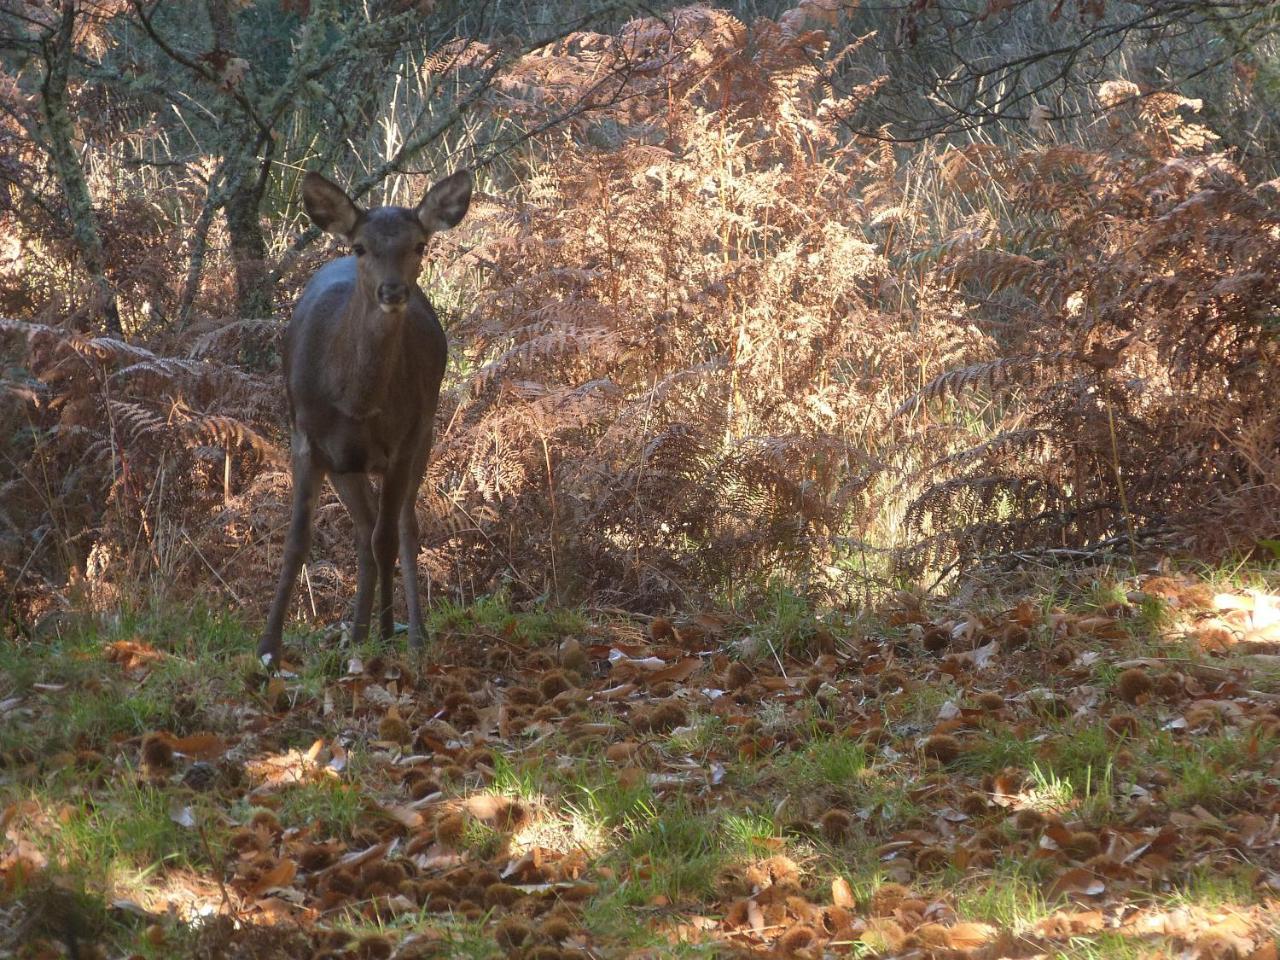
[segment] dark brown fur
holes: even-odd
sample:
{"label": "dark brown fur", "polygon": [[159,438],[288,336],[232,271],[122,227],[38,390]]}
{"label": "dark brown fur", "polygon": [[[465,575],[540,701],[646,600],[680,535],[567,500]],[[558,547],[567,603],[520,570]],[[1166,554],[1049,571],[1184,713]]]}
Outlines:
{"label": "dark brown fur", "polygon": [[[416,570],[418,539],[414,502],[432,445],[434,420],[447,354],[446,339],[432,306],[417,285],[423,251],[432,233],[454,226],[467,212],[471,189],[470,174],[461,171],[436,185],[416,208],[385,207],[363,212],[336,186],[314,172],[304,179],[303,196],[307,212],[318,226],[349,241],[354,252],[318,270],[299,299],[285,339],[285,380],[292,430],[291,447],[294,505],[279,582],[258,655],[278,662],[284,618],[292,588],[309,546],[315,502],[324,479],[328,476],[354,520],[359,564],[353,638],[358,643],[368,636],[375,586],[380,586],[379,621],[384,638],[393,633],[392,600],[393,569],[398,551],[404,579],[411,645],[423,642]],[[375,494],[370,474],[382,476],[381,489]]]}

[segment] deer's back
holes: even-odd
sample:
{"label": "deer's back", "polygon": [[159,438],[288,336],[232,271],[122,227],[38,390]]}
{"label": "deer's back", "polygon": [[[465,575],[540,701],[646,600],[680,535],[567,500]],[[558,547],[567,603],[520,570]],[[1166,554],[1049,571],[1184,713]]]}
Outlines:
{"label": "deer's back", "polygon": [[[432,306],[415,286],[403,316],[393,322],[374,314],[375,324],[355,332],[345,320],[357,292],[355,257],[344,257],[321,268],[308,284],[298,302],[286,336],[284,362],[288,398],[296,442],[304,439],[325,468],[333,472],[383,472],[389,461],[414,454],[430,436],[446,361],[447,341]],[[368,337],[368,350],[357,350],[355,336]]]}

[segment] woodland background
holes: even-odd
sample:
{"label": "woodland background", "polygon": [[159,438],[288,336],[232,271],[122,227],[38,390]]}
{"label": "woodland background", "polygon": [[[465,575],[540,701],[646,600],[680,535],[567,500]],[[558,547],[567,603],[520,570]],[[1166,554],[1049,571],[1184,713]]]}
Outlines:
{"label": "woodland background", "polygon": [[[293,296],[334,245],[307,226],[296,188],[305,169],[323,170],[367,204],[415,202],[430,181],[464,165],[476,168],[479,192],[464,226],[436,240],[425,278],[453,348],[432,463],[418,503],[432,593],[465,602],[487,594],[653,612],[707,602],[735,605],[783,589],[834,605],[859,604],[900,583],[941,584],[972,567],[1158,551],[1274,555],[1280,530],[1280,151],[1280,17],[1263,1],[914,0],[876,5],[826,0],[637,8],[621,3],[275,0],[4,2],[0,10],[0,583],[8,630],[33,628],[72,600],[105,608],[140,590],[174,598],[208,592],[255,613],[266,600],[289,512],[278,344]],[[355,570],[346,515],[328,491],[297,613],[322,620],[341,617]]]}

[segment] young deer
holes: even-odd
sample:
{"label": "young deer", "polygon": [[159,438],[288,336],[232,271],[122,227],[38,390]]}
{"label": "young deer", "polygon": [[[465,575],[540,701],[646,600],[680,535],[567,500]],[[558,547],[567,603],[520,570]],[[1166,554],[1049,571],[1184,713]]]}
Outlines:
{"label": "young deer", "polygon": [[[358,643],[368,636],[376,582],[380,586],[379,619],[384,639],[393,633],[392,602],[393,571],[398,549],[407,600],[410,644],[422,643],[422,620],[417,581],[418,528],[413,507],[432,445],[434,420],[446,361],[447,341],[433,308],[416,283],[430,235],[457,225],[468,211],[473,186],[469,172],[460,171],[434,185],[415,208],[388,206],[366,211],[356,206],[343,190],[316,172],[306,174],[301,191],[306,212],[318,228],[349,241],[353,253],[324,265],[311,279],[296,306],[285,339],[284,368],[291,427],[293,506],[279,582],[258,651],[264,662],[279,662],[283,624],[293,586],[309,549],[315,503],[327,475],[354,521],[358,562],[353,639]],[[381,489],[376,495],[368,475],[381,474]]]}

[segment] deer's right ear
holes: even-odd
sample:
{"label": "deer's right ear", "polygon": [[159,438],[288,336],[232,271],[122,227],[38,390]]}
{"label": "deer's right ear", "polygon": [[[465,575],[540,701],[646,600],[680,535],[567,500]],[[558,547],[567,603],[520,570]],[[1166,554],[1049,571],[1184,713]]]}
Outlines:
{"label": "deer's right ear", "polygon": [[348,238],[356,225],[361,212],[343,190],[320,174],[308,171],[303,180],[302,189],[303,205],[310,219],[321,229],[328,233]]}

